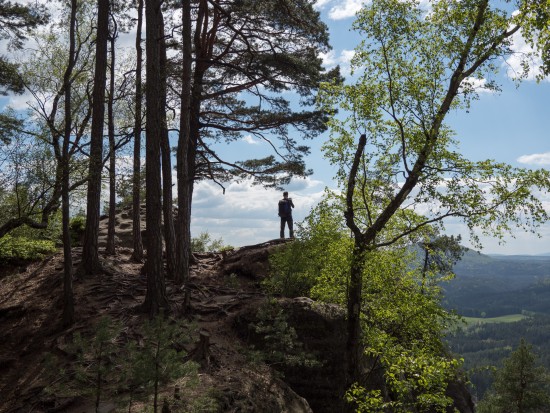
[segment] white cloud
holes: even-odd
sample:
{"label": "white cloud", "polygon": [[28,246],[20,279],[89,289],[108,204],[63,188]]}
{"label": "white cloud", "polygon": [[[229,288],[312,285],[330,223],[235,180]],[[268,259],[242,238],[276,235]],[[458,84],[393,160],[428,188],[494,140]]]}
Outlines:
{"label": "white cloud", "polygon": [[518,162],[523,164],[540,165],[550,165],[550,152],[546,152],[544,153],[525,155],[520,156],[517,160]]}
{"label": "white cloud", "polygon": [[17,111],[21,111],[29,109],[29,102],[35,102],[33,97],[28,91],[23,94],[19,95],[10,95],[9,97],[8,106]]}
{"label": "white cloud", "polygon": [[314,7],[321,9],[325,7],[325,5],[331,2],[331,0],[317,0]]}
{"label": "white cloud", "polygon": [[320,53],[319,55],[323,61],[323,65],[328,66],[333,66],[337,64],[338,60],[336,59],[334,50],[331,50],[326,53]]}
{"label": "white cloud", "polygon": [[338,55],[336,53],[333,49],[326,53],[321,53],[320,56],[322,58],[324,66],[328,69],[330,69],[336,65],[340,65],[341,73],[346,76],[351,74],[351,68],[350,63],[352,59],[355,54],[355,50],[342,49]]}
{"label": "white cloud", "polygon": [[[505,61],[507,76],[513,79],[522,76],[523,72],[522,62],[527,58],[529,65],[529,70],[526,77],[527,80],[535,80],[540,73],[540,69],[542,65],[542,60],[539,54],[535,53],[534,49],[528,44],[527,44],[520,31],[513,34],[511,47],[514,53]],[[546,80],[550,80],[547,77]]]}
{"label": "white cloud", "polygon": [[[195,236],[207,230],[214,239],[222,238],[226,244],[236,246],[251,245],[279,237],[279,219],[277,215],[277,208],[278,200],[282,198],[281,192],[273,189],[265,189],[259,186],[253,186],[250,180],[227,184],[225,196],[220,187],[209,181],[199,182],[195,187],[192,212],[192,235]],[[309,178],[293,180],[290,184],[285,187],[296,206],[293,214],[295,222],[302,221],[323,196],[324,186],[321,182]]]}
{"label": "white cloud", "polygon": [[480,94],[483,93],[491,94],[495,93],[495,91],[487,88],[487,79],[483,78],[484,79],[479,79],[472,77],[468,77],[470,78],[465,79],[463,84],[467,84],[468,89],[469,87],[473,88],[476,92]]}
{"label": "white cloud", "polygon": [[345,49],[341,51],[340,56],[340,62],[347,62],[347,63],[351,62],[351,61],[355,54],[355,51],[353,50],[349,50]]}
{"label": "white cloud", "polygon": [[247,135],[242,139],[247,143],[253,145],[259,145],[260,143],[259,141],[254,139],[251,135]]}
{"label": "white cloud", "polygon": [[330,19],[336,20],[340,20],[352,17],[354,17],[361,8],[364,2],[363,0],[346,0],[342,2],[338,2],[338,4],[333,6],[330,10],[328,15]]}

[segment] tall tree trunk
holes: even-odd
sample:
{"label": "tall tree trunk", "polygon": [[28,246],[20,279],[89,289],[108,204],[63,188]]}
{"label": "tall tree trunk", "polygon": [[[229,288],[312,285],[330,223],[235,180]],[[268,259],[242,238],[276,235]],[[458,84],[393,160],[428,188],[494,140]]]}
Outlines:
{"label": "tall tree trunk", "polygon": [[[188,110],[185,117],[180,120],[180,138],[178,152],[178,163],[182,165],[178,170],[178,198],[179,202],[178,209],[178,217],[179,221],[178,232],[182,236],[180,250],[185,251],[184,260],[186,258],[184,279],[188,278],[188,273],[191,256],[191,212],[196,166],[196,158],[200,129],[200,111],[204,73],[206,69],[206,61],[208,50],[204,49],[203,25],[208,13],[208,1],[201,0],[196,19],[196,28],[193,40],[195,51],[195,69],[192,75],[190,69],[191,41],[190,18],[184,18],[184,60],[187,54],[189,60],[185,61],[182,77],[183,82],[182,95],[182,108],[189,102]],[[190,7],[184,3],[183,12],[187,14],[186,7]],[[185,26],[189,20],[189,29]],[[188,130],[188,136],[184,135]],[[185,65],[189,65],[188,70]]]}
{"label": "tall tree trunk", "polygon": [[68,65],[64,75],[64,100],[65,121],[61,160],[62,166],[62,233],[64,257],[64,278],[63,309],[62,322],[65,327],[72,325],[74,322],[74,300],[72,280],[73,274],[73,267],[71,243],[70,230],[69,226],[70,222],[70,201],[69,197],[70,175],[70,159],[69,149],[72,125],[71,106],[71,84],[70,79],[75,63],[75,54],[76,42],[75,35],[77,4],[77,0],[71,0],[69,59]]}
{"label": "tall tree trunk", "polygon": [[82,271],[84,275],[98,273],[101,269],[98,252],[98,239],[100,210],[102,162],[103,150],[103,136],[107,58],[109,7],[109,0],[98,0],[98,6],[96,48],[96,55],[93,90],[92,95],[93,112],[92,117],[90,151],[89,174],[88,180],[86,222],[83,242]]}
{"label": "tall tree trunk", "polygon": [[[188,169],[186,160],[189,149],[190,141],[190,117],[192,52],[191,23],[191,0],[182,0],[182,48],[183,58],[179,137],[177,151],[177,174],[178,196],[177,235],[177,268],[175,281],[179,284],[188,282],[189,276],[189,265],[191,249],[190,224],[190,201],[188,191],[188,187],[190,179],[188,175]],[[187,296],[186,302],[187,306],[189,301]]]}
{"label": "tall tree trunk", "polygon": [[159,313],[161,308],[169,306],[166,295],[162,261],[162,247],[161,218],[162,209],[161,201],[160,148],[162,134],[161,130],[162,126],[160,112],[165,109],[161,104],[160,48],[160,44],[158,36],[161,19],[161,4],[159,0],[146,0],[146,74],[147,78],[146,87],[146,219],[147,236],[146,238],[147,258],[145,266],[147,277],[147,290],[144,305],[144,310],[153,316]]}
{"label": "tall tree trunk", "polygon": [[347,300],[347,327],[346,358],[347,388],[354,383],[360,380],[361,371],[362,351],[363,347],[362,342],[361,323],[362,287],[365,255],[366,251],[365,246],[360,239],[355,238],[355,244],[353,252],[351,266]]}
{"label": "tall tree trunk", "polygon": [[346,224],[352,231],[354,235],[354,246],[351,265],[347,299],[347,336],[345,356],[346,364],[346,388],[348,388],[354,383],[359,381],[361,372],[361,363],[363,350],[360,315],[361,315],[363,274],[366,256],[370,243],[374,240],[375,232],[372,239],[366,237],[355,223],[354,212],[353,197],[355,192],[356,178],[361,159],[366,145],[366,136],[361,134],[352,166],[349,175],[346,196],[346,210],[345,214]]}
{"label": "tall tree trunk", "polygon": [[133,222],[133,248],[132,259],[140,263],[143,259],[143,245],[141,233],[141,221],[140,217],[141,201],[140,197],[141,189],[141,168],[140,163],[141,151],[142,97],[142,83],[141,79],[142,73],[142,52],[141,39],[143,16],[143,0],[138,0],[136,40],[135,44],[136,48],[136,60],[135,109],[134,138],[133,169],[133,194],[132,198],[133,206],[132,210]]}
{"label": "tall tree trunk", "polygon": [[106,254],[115,255],[115,219],[116,211],[116,168],[115,145],[114,117],[113,110],[115,87],[115,45],[117,33],[116,23],[113,18],[113,31],[110,36],[110,50],[111,56],[110,75],[108,105],[108,127],[109,149],[109,187],[110,191],[109,200],[109,213],[108,230],[106,246]]}
{"label": "tall tree trunk", "polygon": [[160,55],[160,64],[161,82],[160,86],[161,100],[161,141],[162,163],[163,201],[164,234],[166,257],[167,276],[172,279],[175,279],[176,265],[176,246],[173,210],[172,178],[171,153],[166,115],[167,83],[167,64],[166,45],[164,31],[164,22],[161,15],[161,23],[159,27]]}

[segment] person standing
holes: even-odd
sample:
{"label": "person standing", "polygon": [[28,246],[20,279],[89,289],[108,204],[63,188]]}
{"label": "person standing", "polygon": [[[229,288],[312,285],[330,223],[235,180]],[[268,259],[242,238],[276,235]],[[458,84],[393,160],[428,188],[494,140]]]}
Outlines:
{"label": "person standing", "polygon": [[283,199],[280,200],[278,204],[278,215],[280,218],[280,238],[284,238],[285,225],[288,225],[290,238],[294,238],[293,227],[292,208],[295,208],[291,198],[288,198],[288,193],[286,190],[283,194]]}

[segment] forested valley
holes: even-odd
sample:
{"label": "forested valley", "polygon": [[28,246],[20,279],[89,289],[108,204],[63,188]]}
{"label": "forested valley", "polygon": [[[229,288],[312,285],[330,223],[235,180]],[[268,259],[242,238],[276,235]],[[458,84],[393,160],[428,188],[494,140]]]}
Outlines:
{"label": "forested valley", "polygon": [[493,366],[502,367],[502,361],[519,345],[521,338],[531,344],[540,364],[550,370],[550,303],[548,299],[550,292],[550,258],[546,256],[498,256],[492,257],[469,251],[455,267],[457,277],[445,287],[445,305],[466,317],[466,325],[460,323],[448,337],[451,350],[465,359],[465,367],[474,385],[474,392],[481,398],[493,380]]}
{"label": "forested valley", "polygon": [[[540,352],[545,364],[549,354],[542,340],[547,323],[548,261],[495,260],[473,253],[462,246],[465,237],[476,249],[482,246],[480,235],[503,241],[521,231],[537,234],[549,221],[550,170],[518,167],[493,159],[470,159],[460,150],[463,137],[451,127],[453,114],[470,112],[482,95],[500,93],[500,69],[510,56],[520,60],[514,79],[518,86],[534,70],[539,81],[550,75],[550,3],[543,1],[474,0],[456,1],[373,0],[358,6],[352,29],[361,40],[355,44],[348,74],[325,62],[331,50],[329,30],[319,11],[323,0],[106,0],[20,1],[0,0],[0,40],[5,50],[0,59],[0,307],[0,412],[249,412],[542,413],[550,409],[550,378],[533,354]],[[306,162],[312,140],[319,142],[325,166],[336,175],[288,239],[278,238],[236,248],[204,234],[192,234],[192,221],[210,206],[194,202],[200,183],[209,182],[221,196],[236,182],[280,191],[313,173]],[[496,316],[515,317],[521,322],[461,326],[461,316],[487,321]],[[481,363],[499,366],[489,389],[487,376],[472,370]],[[239,151],[239,142],[261,142],[265,150]],[[464,227],[462,235],[448,235],[445,224],[450,222]],[[525,53],[511,46],[518,35],[533,52]],[[474,391],[469,390],[469,375],[477,380]]]}

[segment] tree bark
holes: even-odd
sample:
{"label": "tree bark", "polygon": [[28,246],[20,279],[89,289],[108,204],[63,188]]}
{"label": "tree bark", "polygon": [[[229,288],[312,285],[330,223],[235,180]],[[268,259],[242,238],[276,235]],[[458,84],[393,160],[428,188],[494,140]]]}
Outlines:
{"label": "tree bark", "polygon": [[87,195],[86,223],[83,244],[82,263],[81,267],[83,275],[93,274],[101,271],[98,252],[98,240],[101,192],[101,180],[103,148],[103,136],[107,59],[108,28],[109,10],[109,0],[98,0],[98,7],[96,47],[96,55],[93,90],[92,95],[93,112],[92,117],[90,149],[89,176]]}
{"label": "tree bark", "polygon": [[111,57],[109,90],[108,103],[108,128],[109,150],[109,187],[110,191],[109,198],[109,213],[108,230],[106,246],[106,254],[115,255],[115,219],[116,211],[116,167],[115,146],[114,115],[113,110],[115,87],[115,44],[117,33],[116,24],[113,20],[114,25],[113,32],[110,36],[110,49]]}
{"label": "tree bark", "polygon": [[346,224],[352,231],[354,235],[354,246],[351,265],[347,301],[347,330],[346,353],[346,375],[347,379],[346,388],[348,388],[354,383],[359,381],[361,372],[361,356],[363,347],[361,334],[361,322],[360,318],[362,302],[362,287],[365,255],[368,249],[368,243],[361,231],[354,221],[354,214],[353,197],[355,190],[357,172],[366,144],[366,136],[361,134],[349,176],[348,181],[346,197],[346,210],[345,214]]}
{"label": "tree bark", "polygon": [[176,246],[173,210],[172,179],[171,152],[166,115],[167,83],[167,64],[166,45],[164,31],[164,22],[161,15],[161,19],[159,27],[160,57],[160,76],[161,110],[160,114],[161,118],[161,141],[162,163],[163,201],[164,234],[166,258],[167,277],[171,279],[175,279],[176,265]]}
{"label": "tree bark", "polygon": [[[183,166],[178,171],[178,216],[179,222],[177,235],[181,235],[179,252],[184,251],[184,280],[188,279],[191,256],[191,213],[196,167],[197,146],[199,141],[200,127],[200,110],[201,106],[204,74],[206,70],[208,50],[204,47],[203,25],[208,13],[208,1],[200,0],[193,41],[195,52],[195,69],[191,75],[191,40],[190,19],[184,18],[189,21],[189,28],[182,28],[188,33],[184,35],[184,58],[188,55],[188,60],[184,63],[182,97],[182,109],[186,116],[180,120],[180,137],[178,151],[178,164]],[[184,3],[183,13],[188,13],[185,9],[189,6]],[[189,110],[185,111],[184,105],[188,105]]]}
{"label": "tree bark", "polygon": [[132,210],[133,222],[133,247],[132,260],[140,262],[144,259],[143,248],[143,243],[141,233],[141,220],[140,215],[141,201],[140,197],[141,189],[141,168],[140,163],[141,151],[142,97],[142,83],[141,79],[142,73],[142,52],[141,41],[143,14],[143,0],[138,0],[136,40],[135,45],[136,51],[135,109],[134,138],[133,169],[133,194],[132,198],[133,206]]}
{"label": "tree bark", "polygon": [[[190,180],[187,162],[187,155],[189,151],[190,141],[191,87],[192,49],[191,24],[191,7],[190,0],[182,0],[182,37],[183,41],[182,48],[183,57],[181,103],[180,118],[180,126],[177,153],[177,174],[178,196],[177,237],[177,266],[175,282],[179,284],[188,282],[189,276],[189,267],[191,252],[190,215],[191,201],[189,191],[189,184]],[[188,298],[185,303],[188,305]]]}
{"label": "tree bark", "polygon": [[360,380],[361,372],[362,350],[363,350],[361,322],[360,318],[362,302],[362,287],[365,255],[366,251],[365,245],[361,240],[356,238],[352,258],[348,291],[347,304],[347,329],[346,352],[346,358],[347,388]]}
{"label": "tree bark", "polygon": [[77,0],[71,0],[69,52],[69,60],[67,68],[64,75],[64,99],[65,121],[61,160],[62,168],[62,232],[64,259],[64,281],[62,325],[65,327],[71,326],[74,322],[75,318],[74,311],[74,300],[72,279],[73,275],[73,267],[71,243],[70,230],[70,201],[69,197],[70,177],[70,158],[69,149],[72,127],[71,104],[71,84],[70,79],[75,63],[75,54],[76,42],[75,37],[77,4]]}
{"label": "tree bark", "polygon": [[146,238],[147,258],[145,266],[147,278],[147,290],[143,309],[152,316],[157,315],[161,308],[168,308],[168,303],[166,296],[162,260],[162,248],[161,219],[162,208],[161,203],[160,147],[162,128],[160,112],[165,108],[161,106],[160,73],[160,44],[158,36],[161,19],[161,4],[159,0],[146,0],[146,74],[147,78],[146,87],[146,219],[147,236]]}

